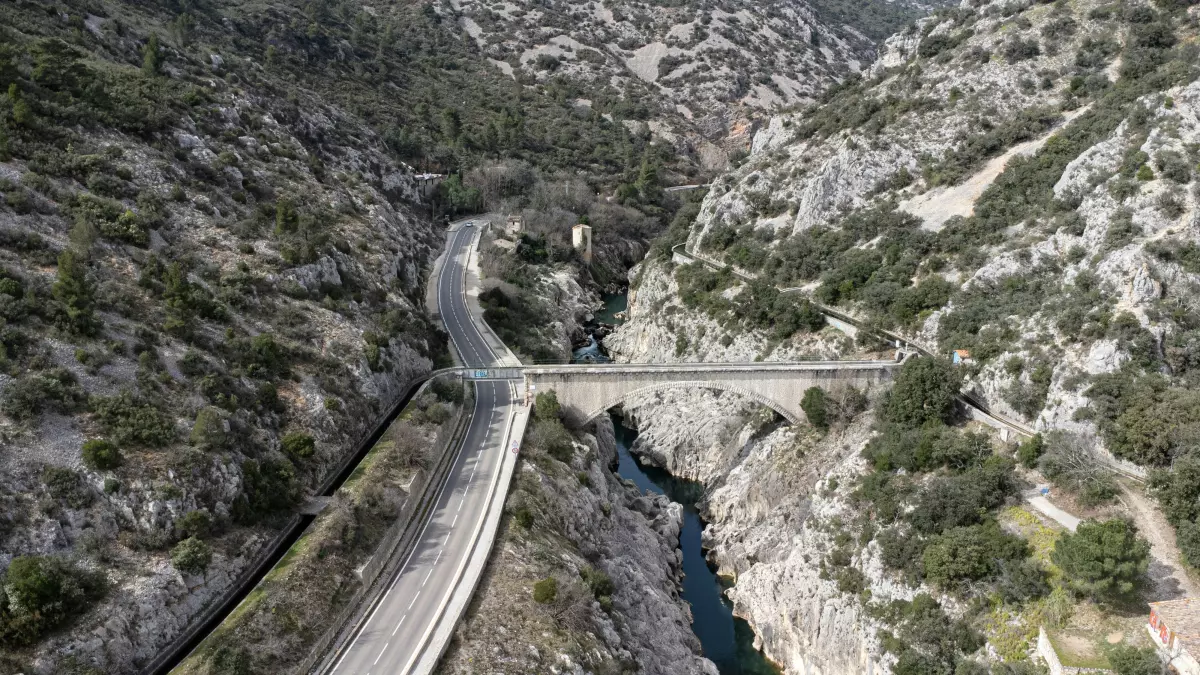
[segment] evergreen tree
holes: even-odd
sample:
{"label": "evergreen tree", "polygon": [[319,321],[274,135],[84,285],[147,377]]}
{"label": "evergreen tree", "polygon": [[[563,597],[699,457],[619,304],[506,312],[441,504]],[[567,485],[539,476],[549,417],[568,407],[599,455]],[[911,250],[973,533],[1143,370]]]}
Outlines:
{"label": "evergreen tree", "polygon": [[828,418],[826,406],[826,399],[825,392],[819,387],[814,386],[806,390],[800,404],[810,424],[816,428],[822,430],[828,429]]}
{"label": "evergreen tree", "polygon": [[162,57],[160,49],[158,35],[152,34],[149,39],[143,50],[143,54],[142,73],[147,77],[153,77],[160,73]]}
{"label": "evergreen tree", "polygon": [[919,358],[910,360],[902,367],[889,396],[884,413],[888,421],[911,427],[918,427],[930,421],[949,422],[954,411],[955,400],[959,387],[959,379],[951,364],[943,359]]}
{"label": "evergreen tree", "polygon": [[94,289],[86,277],[86,267],[79,255],[67,248],[58,258],[57,280],[52,288],[53,297],[61,304],[64,314],[62,323],[63,327],[72,332],[83,335],[93,335],[99,330],[99,322],[94,313]]}
{"label": "evergreen tree", "polygon": [[1055,544],[1051,559],[1064,572],[1069,587],[1081,594],[1099,600],[1111,601],[1129,599],[1144,581],[1149,562],[1150,543],[1138,536],[1136,526],[1124,519],[1113,519],[1102,522],[1090,521],[1080,524],[1075,533],[1063,535]]}

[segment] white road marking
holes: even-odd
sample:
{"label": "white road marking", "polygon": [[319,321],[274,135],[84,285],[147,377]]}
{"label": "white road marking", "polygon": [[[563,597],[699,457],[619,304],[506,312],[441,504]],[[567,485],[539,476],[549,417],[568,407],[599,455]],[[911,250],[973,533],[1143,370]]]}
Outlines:
{"label": "white road marking", "polygon": [[453,528],[457,521],[458,516],[457,512],[452,522],[451,528]]}
{"label": "white road marking", "polygon": [[[438,281],[439,310],[444,310],[443,319],[449,327],[451,321],[458,329],[458,337],[451,331],[450,337],[461,357],[484,365],[466,367],[487,367],[497,363],[497,358],[488,340],[479,329],[467,305],[465,283],[472,252],[469,244],[475,239],[469,228],[462,228],[452,241],[455,251],[453,255],[448,254]],[[369,625],[401,579],[416,549],[414,548],[391,583],[382,601],[375,606],[363,627]],[[493,431],[489,424],[472,469],[472,481]],[[336,672],[362,636],[361,629],[351,642],[350,646],[334,666]],[[465,502],[466,491],[470,489],[470,482],[460,499],[452,525],[452,529]],[[447,533],[443,546],[433,564],[438,563],[451,533]],[[426,530],[434,519],[430,518],[426,522],[418,539],[423,539]],[[393,637],[408,617],[405,613],[394,629]],[[421,594],[419,589],[409,605],[409,611],[414,607]],[[387,643],[375,661],[376,665],[391,643]],[[449,484],[448,480],[440,491],[436,500],[440,501],[442,492]],[[477,415],[480,402],[478,394],[475,401]],[[448,286],[443,283],[446,274],[450,274]],[[466,447],[461,456],[465,469]],[[432,569],[427,574],[426,583],[432,574]],[[448,302],[452,297],[457,303]],[[459,344],[459,337],[463,340],[463,344]],[[495,411],[493,418],[501,412]]]}
{"label": "white road marking", "polygon": [[385,643],[384,647],[379,654],[373,664],[373,665],[377,665],[384,652],[385,652],[387,648],[390,644],[390,641],[389,643]]}
{"label": "white road marking", "polygon": [[[433,569],[432,566],[422,583],[422,587],[424,587],[428,581],[432,573]],[[440,550],[437,558],[440,558]],[[434,564],[435,566],[437,562],[436,558]]]}
{"label": "white road marking", "polygon": [[[443,544],[443,548],[439,550],[434,562],[435,567],[440,559],[441,554],[444,552],[445,541]],[[446,540],[447,542],[449,538],[449,534],[448,533]]]}

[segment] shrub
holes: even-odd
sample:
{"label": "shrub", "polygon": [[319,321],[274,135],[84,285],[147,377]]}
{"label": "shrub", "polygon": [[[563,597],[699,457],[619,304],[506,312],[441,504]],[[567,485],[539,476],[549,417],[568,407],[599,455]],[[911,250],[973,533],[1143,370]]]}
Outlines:
{"label": "shrub", "polygon": [[598,600],[606,596],[611,597],[615,591],[615,587],[610,577],[602,571],[591,567],[584,567],[580,572],[582,578],[594,597]]}
{"label": "shrub", "polygon": [[83,397],[83,392],[76,382],[75,376],[68,370],[61,368],[56,368],[40,373],[30,373],[23,375],[6,386],[0,408],[4,413],[18,420],[28,420],[40,413],[52,411],[63,413],[74,410]]}
{"label": "shrub", "polygon": [[1052,561],[1062,569],[1069,587],[1077,593],[1097,600],[1118,601],[1130,598],[1144,582],[1149,562],[1149,543],[1137,535],[1137,529],[1131,522],[1121,519],[1113,519],[1104,522],[1090,521],[1080,524],[1076,532],[1064,534],[1056,543],[1051,555]]}
{"label": "shrub", "polygon": [[977,524],[983,521],[988,512],[1001,506],[1016,489],[1011,463],[994,456],[983,466],[972,469],[959,475],[939,477],[929,481],[918,497],[915,508],[905,516],[917,531],[930,534],[939,533],[954,527]]}
{"label": "shrub", "polygon": [[1001,560],[1019,560],[1024,558],[1028,551],[1024,540],[1002,531],[996,523],[992,521],[982,525],[959,527],[948,530],[937,537],[925,548],[922,557],[926,579],[942,587],[952,586],[962,582],[981,579],[994,574]]}
{"label": "shrub", "polygon": [[810,424],[819,430],[827,430],[829,425],[826,404],[826,396],[824,390],[814,386],[806,390],[800,404]]}
{"label": "shrub", "polygon": [[557,418],[549,420],[536,420],[528,439],[528,445],[541,449],[552,457],[564,463],[569,463],[574,455],[574,450],[571,435]]}
{"label": "shrub", "polygon": [[18,556],[13,559],[3,577],[0,586],[0,643],[7,647],[19,647],[33,644],[46,632],[81,614],[91,602],[99,598],[103,592],[102,577],[85,571],[61,558],[50,556]]}
{"label": "shrub", "polygon": [[532,527],[535,521],[535,517],[531,509],[526,506],[521,506],[513,512],[513,518],[516,524],[523,529],[528,530]]}
{"label": "shrub", "polygon": [[547,577],[535,583],[533,587],[533,599],[540,604],[548,604],[553,602],[557,599],[558,589],[558,582],[556,578],[552,577]]}
{"label": "shrub", "polygon": [[97,334],[101,324],[94,314],[94,288],[87,279],[85,262],[69,249],[59,255],[56,281],[52,288],[52,295],[58,302],[62,310],[59,323],[64,329],[77,334],[88,336]]}
{"label": "shrub", "polygon": [[241,523],[248,524],[256,523],[273,514],[290,508],[299,498],[299,486],[296,480],[294,468],[289,462],[246,460],[242,463],[243,485],[243,493],[234,501],[233,510],[234,519]]}
{"label": "shrub", "polygon": [[87,484],[77,472],[66,468],[48,466],[43,470],[42,479],[50,495],[55,499],[64,502],[72,509],[83,509],[91,504],[93,497],[92,492]]}
{"label": "shrub", "polygon": [[539,392],[535,398],[534,415],[536,420],[559,420],[561,412],[561,407],[557,399],[555,391]]}
{"label": "shrub", "polygon": [[1164,675],[1166,669],[1154,647],[1138,647],[1130,645],[1117,645],[1106,655],[1115,675]]}
{"label": "shrub", "polygon": [[949,422],[955,410],[955,403],[959,388],[959,377],[948,360],[933,358],[919,358],[907,361],[902,367],[889,394],[884,411],[885,419],[894,423],[910,427],[918,427],[928,422]]}
{"label": "shrub", "polygon": [[89,402],[89,406],[107,435],[119,445],[142,445],[152,447],[162,447],[169,444],[175,440],[176,434],[174,422],[166,413],[157,407],[134,396],[127,390],[113,397],[92,396]]}
{"label": "shrub", "polygon": [[295,461],[305,459],[312,457],[315,451],[315,439],[310,435],[299,432],[293,432],[284,436],[281,441],[281,447],[284,453]]}
{"label": "shrub", "polygon": [[171,551],[171,563],[179,571],[193,575],[203,573],[211,562],[212,554],[211,547],[205,542],[194,537],[190,537],[178,543]]}
{"label": "shrub", "polygon": [[212,531],[213,525],[212,519],[208,512],[204,510],[190,511],[177,519],[176,518],[175,525],[176,530],[185,537],[190,537],[202,539],[210,535]]}
{"label": "shrub", "polygon": [[81,449],[82,458],[85,465],[90,469],[96,471],[113,470],[122,464],[122,457],[117,446],[108,440],[102,439],[91,439],[84,442]]}
{"label": "shrub", "polygon": [[1036,40],[1026,40],[1019,38],[1013,38],[1006,43],[1003,50],[1003,55],[1010,63],[1014,63],[1030,59],[1036,57],[1040,54],[1040,49]]}
{"label": "shrub", "polygon": [[1044,450],[1044,443],[1042,435],[1039,433],[1020,444],[1017,451],[1017,456],[1022,465],[1028,468],[1035,468]]}

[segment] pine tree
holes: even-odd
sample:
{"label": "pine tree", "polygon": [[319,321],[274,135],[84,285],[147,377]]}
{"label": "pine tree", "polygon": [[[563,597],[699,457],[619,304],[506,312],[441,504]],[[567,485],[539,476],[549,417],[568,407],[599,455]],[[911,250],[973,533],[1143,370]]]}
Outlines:
{"label": "pine tree", "polygon": [[162,57],[159,45],[159,40],[156,34],[152,34],[149,39],[143,50],[143,57],[142,72],[145,77],[154,77],[160,72]]}
{"label": "pine tree", "polygon": [[86,267],[82,259],[69,248],[59,255],[58,262],[57,280],[52,288],[53,297],[63,306],[64,314],[63,328],[82,335],[93,335],[99,330],[99,322],[94,313],[94,291],[86,276]]}

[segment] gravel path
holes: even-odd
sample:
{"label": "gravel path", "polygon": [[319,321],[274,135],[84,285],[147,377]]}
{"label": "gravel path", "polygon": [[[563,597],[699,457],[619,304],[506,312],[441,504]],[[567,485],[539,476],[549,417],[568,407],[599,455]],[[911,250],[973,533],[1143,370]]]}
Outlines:
{"label": "gravel path", "polygon": [[1152,557],[1150,572],[1154,585],[1152,601],[1165,600],[1185,596],[1200,597],[1195,583],[1187,574],[1175,541],[1174,530],[1147,496],[1137,487],[1132,487],[1122,480],[1122,500],[1142,535],[1150,542]]}

